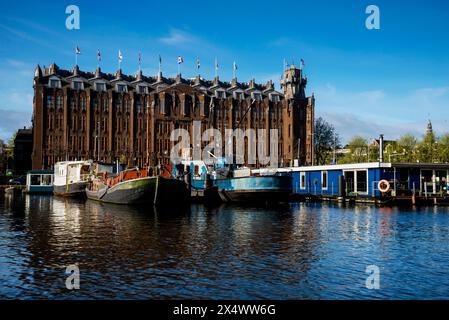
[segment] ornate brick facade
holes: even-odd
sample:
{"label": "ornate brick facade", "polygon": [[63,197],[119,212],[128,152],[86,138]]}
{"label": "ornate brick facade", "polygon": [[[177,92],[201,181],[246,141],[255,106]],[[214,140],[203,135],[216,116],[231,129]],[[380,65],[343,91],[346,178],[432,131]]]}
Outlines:
{"label": "ornate brick facade", "polygon": [[299,157],[302,164],[311,164],[313,160],[314,97],[306,97],[305,90],[307,80],[302,77],[301,71],[293,66],[285,70],[282,82],[283,93],[275,91],[271,80],[264,86],[257,84],[252,80],[248,83],[239,83],[234,78],[230,83],[222,82],[217,78],[212,81],[207,81],[198,76],[194,79],[186,80],[179,75],[175,78],[164,78],[161,73],[156,77],[146,77],[140,72],[135,76],[123,75],[120,69],[116,74],[104,74],[99,68],[93,73],[80,71],[77,65],[73,71],[62,70],[54,64],[47,68],[36,67],[34,81],[34,111],[33,118],[34,142],[32,160],[34,169],[51,168],[57,161],[80,159],[92,159],[107,162],[121,161],[133,165],[143,166],[169,163],[170,150],[174,143],[170,141],[170,132],[177,128],[185,128],[192,134],[194,120],[201,121],[202,129],[213,128],[219,129],[224,136],[224,130],[233,128],[279,129],[279,164],[290,165]]}

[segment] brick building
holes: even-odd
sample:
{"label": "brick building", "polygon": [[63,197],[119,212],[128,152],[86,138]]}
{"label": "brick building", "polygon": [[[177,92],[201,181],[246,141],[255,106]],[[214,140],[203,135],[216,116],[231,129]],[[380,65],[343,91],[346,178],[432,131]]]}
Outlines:
{"label": "brick building", "polygon": [[15,174],[19,175],[23,175],[27,173],[32,167],[32,162],[31,158],[33,147],[33,130],[25,127],[18,130],[14,140],[14,156],[13,165]]}
{"label": "brick building", "polygon": [[170,150],[174,143],[170,141],[170,132],[177,128],[184,128],[192,132],[193,121],[201,121],[202,129],[213,128],[220,129],[224,137],[224,130],[238,127],[244,130],[248,128],[279,129],[279,164],[289,165],[299,156],[301,164],[312,164],[313,151],[314,97],[306,97],[305,90],[307,79],[303,78],[301,70],[292,66],[285,70],[282,82],[283,92],[276,91],[271,81],[264,85],[256,84],[253,79],[247,83],[239,83],[236,78],[229,82],[221,82],[217,76],[214,80],[205,80],[198,76],[193,79],[184,79],[179,75],[175,78],[164,78],[160,72],[156,77],[147,77],[140,72],[135,76],[123,75],[120,69],[114,74],[102,73],[99,67],[93,72],[82,72],[76,65],[72,71],[64,70],[53,64],[47,67],[36,66],[34,80],[34,109],[33,116],[34,142],[32,158],[33,169],[51,168],[57,161],[80,159],[90,159],[112,162],[119,160],[128,164],[141,166],[161,164],[169,164]]}

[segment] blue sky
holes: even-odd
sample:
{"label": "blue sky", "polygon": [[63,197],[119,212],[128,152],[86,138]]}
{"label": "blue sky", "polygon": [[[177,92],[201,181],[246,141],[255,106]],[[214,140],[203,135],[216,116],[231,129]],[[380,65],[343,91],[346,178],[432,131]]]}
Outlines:
{"label": "blue sky", "polygon": [[[448,132],[449,107],[449,1],[364,1],[360,0],[263,2],[259,1],[117,1],[99,1],[16,1],[3,6],[0,16],[0,138],[7,139],[16,128],[30,124],[33,96],[32,81],[35,64],[48,65],[55,61],[61,68],[73,68],[75,61],[74,49],[77,44],[82,52],[78,59],[82,70],[94,70],[97,63],[96,57],[98,47],[102,54],[101,70],[114,73],[118,68],[117,53],[120,48],[124,57],[122,68],[125,73],[136,73],[138,52],[142,52],[142,67],[145,74],[155,75],[158,67],[158,55],[162,55],[164,76],[175,76],[177,69],[176,56],[183,55],[182,73],[184,77],[196,76],[195,65],[196,56],[201,60],[201,75],[211,79],[214,74],[214,58],[218,58],[220,79],[231,80],[233,60],[238,64],[238,81],[248,81],[252,78],[263,83],[270,79],[278,83],[281,75],[284,57],[290,63],[305,59],[305,72],[309,81],[307,93],[316,95],[316,116],[322,116],[335,125],[344,141],[356,133],[371,138],[383,133],[390,139],[406,133],[421,135],[430,116],[438,134]],[[367,30],[365,26],[365,8],[370,4],[378,5],[381,15],[381,30]],[[81,30],[67,30],[65,26],[66,15],[65,10],[68,4],[77,4],[81,12]]]}

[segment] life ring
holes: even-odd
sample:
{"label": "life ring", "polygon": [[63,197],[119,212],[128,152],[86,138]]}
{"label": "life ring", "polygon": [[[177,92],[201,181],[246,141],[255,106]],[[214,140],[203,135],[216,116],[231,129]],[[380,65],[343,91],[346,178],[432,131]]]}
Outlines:
{"label": "life ring", "polygon": [[389,191],[390,189],[390,183],[386,180],[382,180],[378,182],[378,189],[383,193],[385,193]]}

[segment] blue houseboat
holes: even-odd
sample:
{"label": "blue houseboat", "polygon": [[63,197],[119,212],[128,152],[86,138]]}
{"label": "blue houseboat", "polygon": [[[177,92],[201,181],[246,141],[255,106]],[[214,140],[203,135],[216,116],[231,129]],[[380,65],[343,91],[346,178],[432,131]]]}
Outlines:
{"label": "blue houseboat", "polygon": [[[292,194],[303,197],[326,199],[343,199],[359,201],[387,202],[394,201],[417,201],[447,202],[448,198],[449,164],[405,163],[395,163],[374,162],[370,163],[344,164],[333,165],[300,167],[280,168],[276,170],[278,174],[288,175],[292,176]],[[252,170],[263,174],[264,169]]]}

